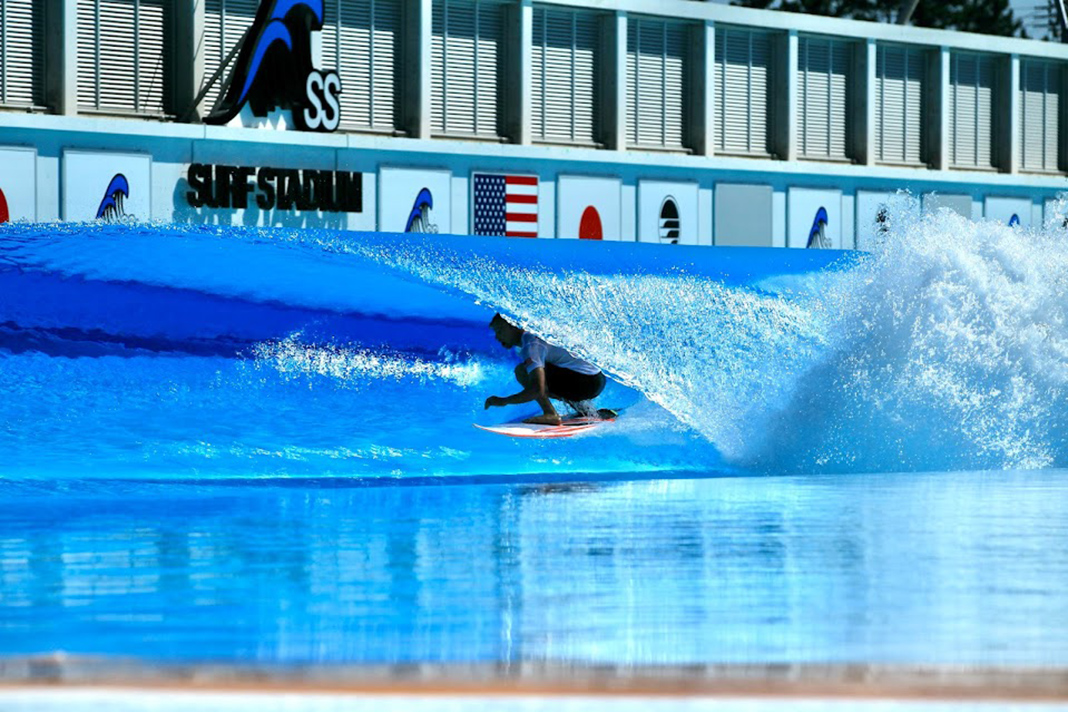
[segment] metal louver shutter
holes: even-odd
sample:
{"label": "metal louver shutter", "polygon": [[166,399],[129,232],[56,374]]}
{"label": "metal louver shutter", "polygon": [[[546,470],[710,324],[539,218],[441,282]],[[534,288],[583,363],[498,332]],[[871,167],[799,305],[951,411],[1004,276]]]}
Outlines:
{"label": "metal louver shutter", "polygon": [[718,152],[767,155],[768,150],[767,134],[768,116],[767,88],[769,49],[768,36],[764,33],[722,28],[717,30],[715,48],[716,106],[716,148]]}
{"label": "metal louver shutter", "polygon": [[165,109],[167,76],[169,61],[167,35],[170,8],[167,0],[78,0],[78,99],[80,108],[92,111],[112,111],[163,114]]}
{"label": "metal louver shutter", "polygon": [[993,168],[992,144],[993,122],[994,69],[992,58],[976,55],[954,54],[951,63],[950,110],[950,161],[955,167],[976,168]]}
{"label": "metal louver shutter", "polygon": [[594,144],[599,114],[596,91],[599,57],[597,17],[588,13],[558,9],[535,8],[534,17],[532,59],[532,124],[534,138],[538,141]]}
{"label": "metal louver shutter", "polygon": [[499,66],[503,31],[502,9],[500,3],[484,0],[435,0],[433,10],[432,67],[432,128],[435,133],[495,138],[499,137],[498,122]]}
{"label": "metal louver shutter", "polygon": [[398,43],[401,21],[401,0],[326,0],[326,19],[322,33],[322,53],[324,66],[336,69],[342,82],[340,127],[344,129],[392,132],[396,126],[397,63]]}
{"label": "metal louver shutter", "polygon": [[846,42],[802,37],[799,43],[798,72],[798,89],[800,93],[798,104],[800,129],[799,141],[800,153],[803,157],[841,159],[846,159],[850,125],[848,113],[851,48]]}
{"label": "metal louver shutter", "polygon": [[1059,120],[1061,85],[1061,71],[1059,66],[1050,62],[1025,61],[1021,63],[1020,98],[1020,120],[1022,156],[1021,166],[1024,170],[1056,172],[1059,168]]}
{"label": "metal louver shutter", "polygon": [[[252,25],[259,2],[258,0],[205,0],[205,11],[203,47],[204,57],[204,74],[201,85],[209,81],[227,56],[242,39],[248,28]],[[201,104],[202,111],[207,114],[214,106],[230,71],[224,71],[205,96]]]}
{"label": "metal louver shutter", "polygon": [[678,23],[632,19],[628,23],[627,64],[627,144],[679,149],[683,148],[684,83],[686,26]]}
{"label": "metal louver shutter", "polygon": [[30,106],[38,104],[41,96],[42,63],[41,58],[41,14],[34,0],[0,0],[0,104]]}
{"label": "metal louver shutter", "polygon": [[898,47],[879,46],[877,58],[875,114],[876,152],[878,161],[917,164],[922,161],[922,107],[925,76],[925,65],[922,51]]}

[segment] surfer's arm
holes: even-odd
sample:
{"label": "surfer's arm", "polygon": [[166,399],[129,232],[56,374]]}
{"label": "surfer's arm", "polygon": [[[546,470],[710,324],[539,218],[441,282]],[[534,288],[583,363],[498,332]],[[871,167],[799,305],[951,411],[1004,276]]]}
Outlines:
{"label": "surfer's arm", "polygon": [[507,397],[492,396],[486,400],[485,407],[520,404],[536,400],[546,414],[555,414],[556,412],[548,397],[544,367],[539,367],[528,373],[527,384],[523,391]]}

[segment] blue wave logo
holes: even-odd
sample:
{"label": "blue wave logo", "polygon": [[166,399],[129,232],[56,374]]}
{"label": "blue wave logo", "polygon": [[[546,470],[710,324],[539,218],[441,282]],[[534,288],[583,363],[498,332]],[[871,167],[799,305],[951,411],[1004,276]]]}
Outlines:
{"label": "blue wave logo", "polygon": [[236,117],[248,102],[254,115],[262,117],[275,108],[302,107],[306,98],[305,85],[308,75],[314,71],[311,56],[311,32],[322,30],[324,11],[322,0],[267,0],[261,4],[229,79],[226,92],[203,121],[213,124],[226,124]]}
{"label": "blue wave logo", "polygon": [[438,225],[430,223],[430,217],[433,206],[433,199],[431,191],[424,187],[419,192],[414,202],[406,223],[404,233],[438,233]]}
{"label": "blue wave logo", "polygon": [[112,177],[98,208],[96,219],[110,221],[118,219],[125,216],[124,203],[129,196],[130,192],[128,181],[124,175],[120,173]]}
{"label": "blue wave logo", "polygon": [[826,249],[831,247],[830,241],[826,234],[826,227],[829,221],[828,215],[826,209],[821,206],[817,211],[807,241],[806,248],[813,248]]}
{"label": "blue wave logo", "polygon": [[1021,223],[1020,219],[1018,215],[1014,213],[1011,217],[1008,222],[1008,227],[1015,227],[1020,225]]}

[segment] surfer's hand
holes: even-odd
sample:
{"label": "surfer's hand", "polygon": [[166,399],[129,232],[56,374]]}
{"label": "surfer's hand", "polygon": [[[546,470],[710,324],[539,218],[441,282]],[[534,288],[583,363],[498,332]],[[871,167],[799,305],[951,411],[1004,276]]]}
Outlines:
{"label": "surfer's hand", "polygon": [[491,396],[486,399],[484,406],[484,409],[487,409],[493,406],[503,406],[504,404],[503,399],[499,397],[495,396]]}
{"label": "surfer's hand", "polygon": [[562,420],[559,415],[553,414],[544,414],[539,416],[534,416],[523,420],[524,423],[546,425],[561,425]]}

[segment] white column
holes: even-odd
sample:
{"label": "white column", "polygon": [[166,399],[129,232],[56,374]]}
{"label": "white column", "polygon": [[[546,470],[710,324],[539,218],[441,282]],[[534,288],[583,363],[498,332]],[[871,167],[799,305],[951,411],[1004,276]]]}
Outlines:
{"label": "white column", "polygon": [[1018,54],[1013,54],[1003,59],[1001,76],[997,89],[1000,95],[1000,101],[996,100],[1000,108],[999,125],[997,140],[998,164],[1002,172],[1014,174],[1019,172],[1022,147],[1021,143],[1019,94],[1020,90],[1020,58]]}
{"label": "white column", "polygon": [[604,114],[606,122],[605,131],[605,142],[608,148],[619,151],[626,151],[627,141],[626,131],[627,85],[626,65],[627,61],[627,16],[625,11],[616,11],[613,15],[608,17],[604,45],[606,70],[603,74],[606,106]]}
{"label": "white column", "polygon": [[716,88],[715,63],[715,27],[713,21],[706,21],[703,26],[695,27],[695,36],[696,40],[693,54],[692,89],[693,100],[691,116],[693,141],[693,149],[697,155],[711,156],[715,154],[716,134],[716,108],[715,104]]}
{"label": "white column", "polygon": [[951,55],[948,47],[941,47],[935,54],[933,65],[934,69],[931,73],[932,87],[931,115],[933,120],[929,127],[930,138],[933,147],[931,160],[937,170],[948,170],[951,161],[950,148],[950,103],[952,95],[951,78]]}
{"label": "white column", "polygon": [[408,75],[406,79],[403,97],[402,122],[409,135],[414,138],[430,138],[432,121],[432,0],[408,0],[406,9],[410,14],[411,21],[407,23],[406,45],[402,51]]}
{"label": "white column", "polygon": [[877,91],[877,42],[870,37],[862,48],[862,61],[858,63],[858,76],[857,93],[860,100],[855,114],[857,121],[857,161],[866,165],[874,165],[877,157],[876,132],[876,104],[878,100]]}
{"label": "white column", "polygon": [[199,106],[189,111],[200,89],[205,73],[205,63],[203,42],[205,14],[203,2],[175,2],[174,18],[175,58],[174,109],[179,121],[197,120],[212,107]]}
{"label": "white column", "polygon": [[798,139],[799,134],[798,121],[798,83],[797,79],[799,38],[797,30],[790,30],[781,43],[776,62],[779,76],[774,81],[773,91],[774,95],[776,123],[774,130],[775,142],[775,151],[781,159],[790,161],[797,160],[799,152]]}
{"label": "white column", "polygon": [[78,61],[77,22],[77,3],[72,0],[68,2],[61,0],[48,0],[45,4],[48,20],[45,26],[45,44],[47,60],[45,72],[45,85],[46,101],[58,115],[76,115],[78,106],[77,95]]}
{"label": "white column", "polygon": [[533,5],[532,0],[521,0],[518,10],[519,19],[517,60],[515,70],[518,75],[512,77],[518,90],[514,96],[516,103],[515,114],[518,118],[518,129],[513,137],[520,145],[528,145],[532,143],[532,81]]}

